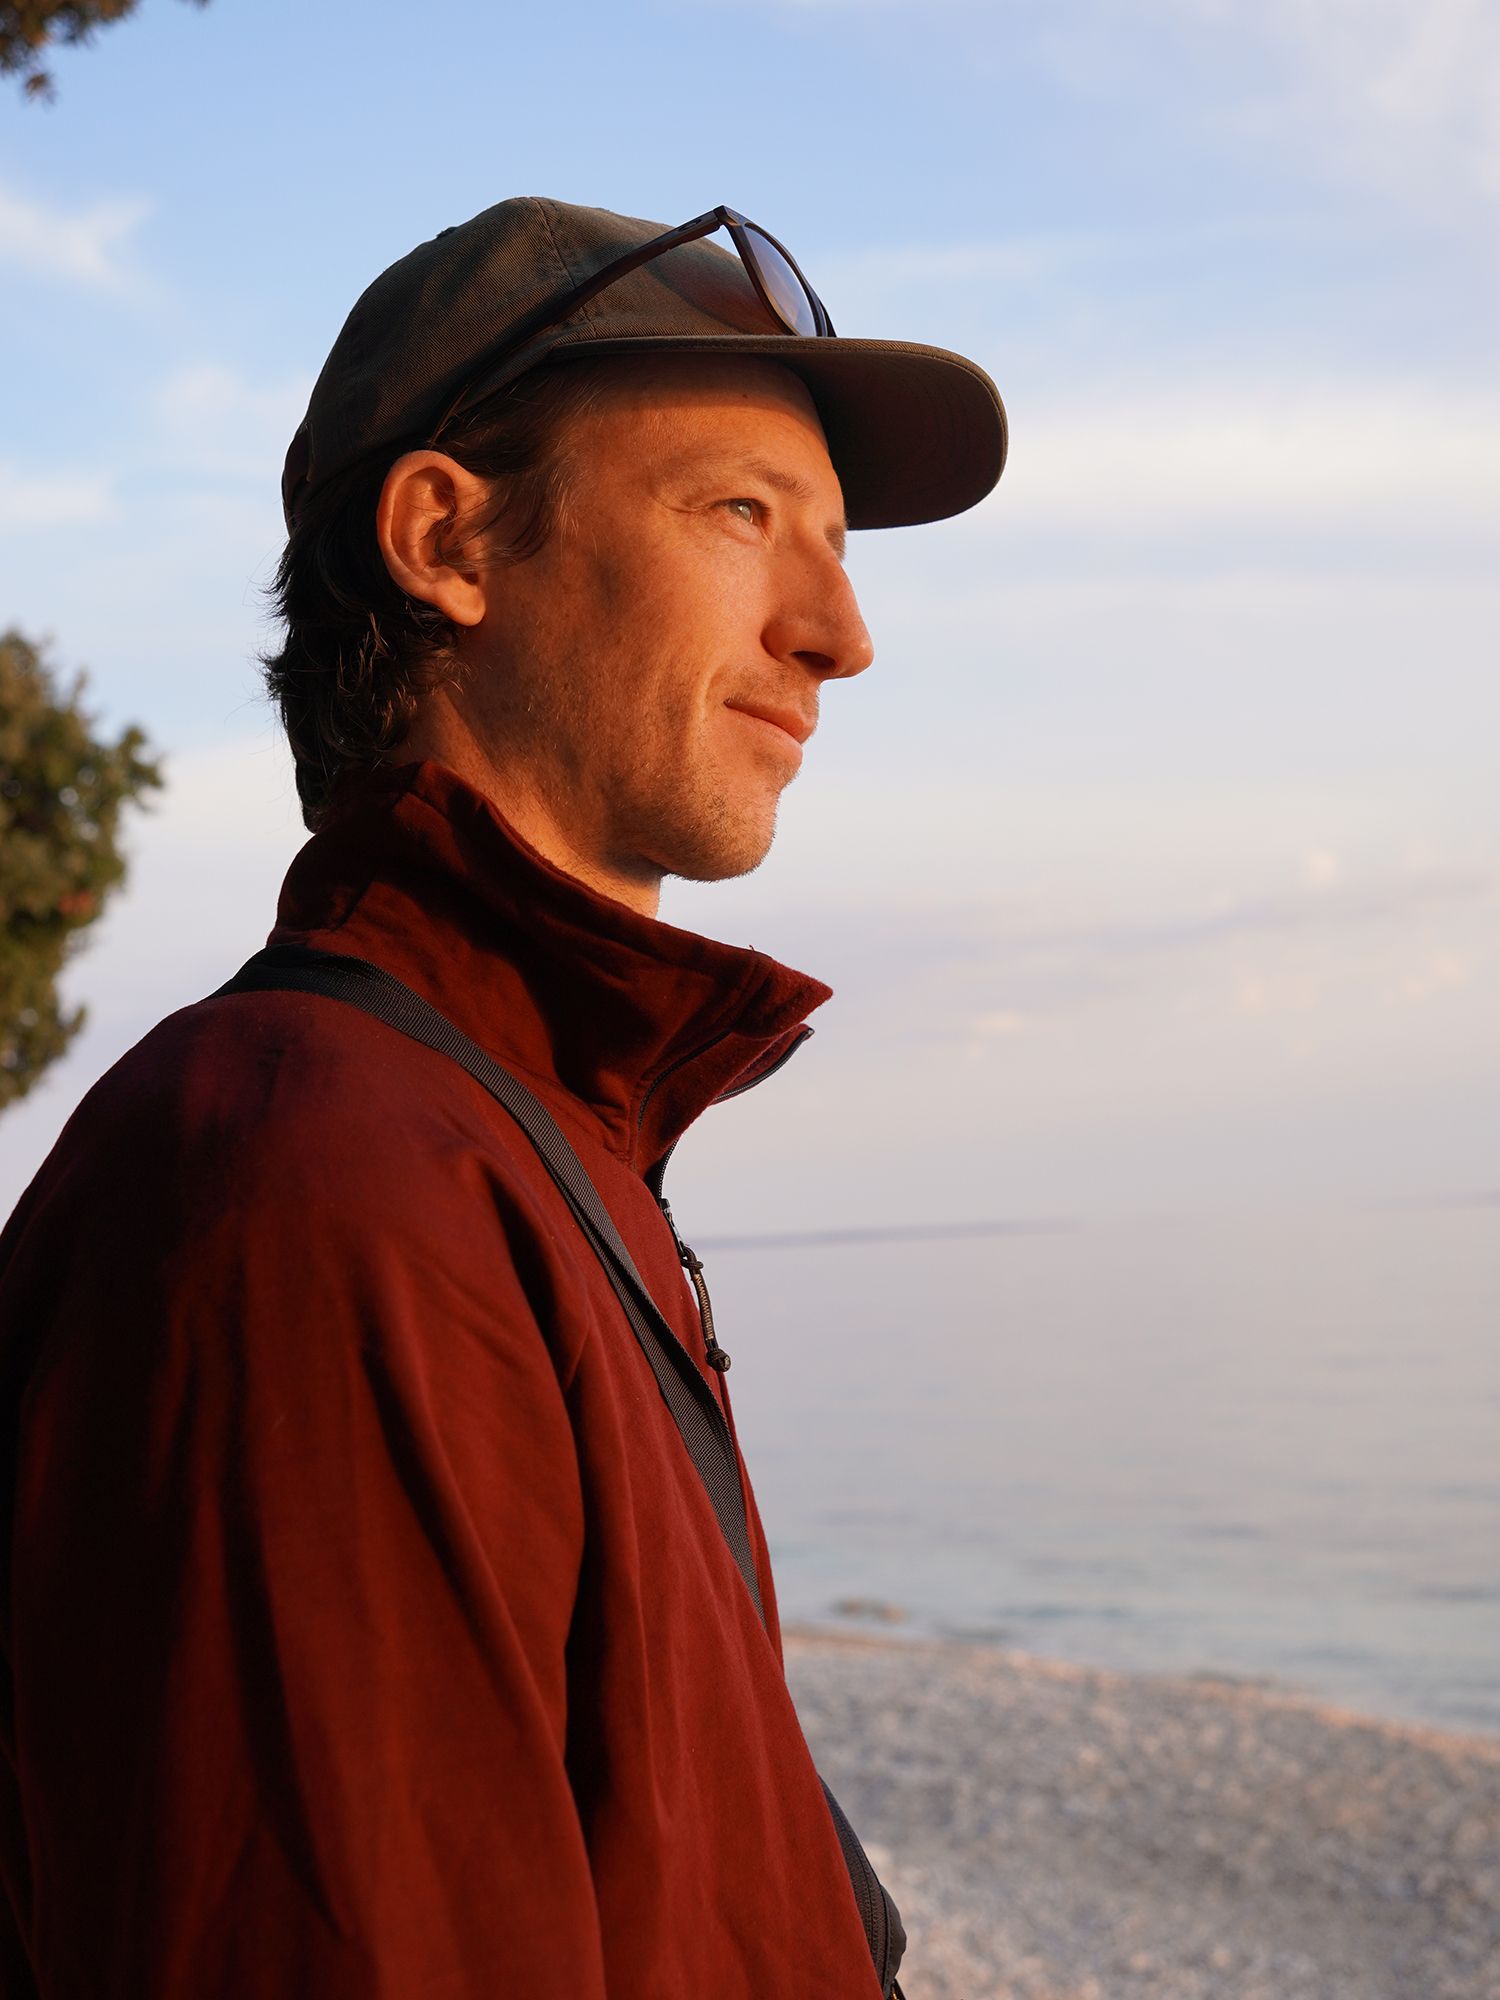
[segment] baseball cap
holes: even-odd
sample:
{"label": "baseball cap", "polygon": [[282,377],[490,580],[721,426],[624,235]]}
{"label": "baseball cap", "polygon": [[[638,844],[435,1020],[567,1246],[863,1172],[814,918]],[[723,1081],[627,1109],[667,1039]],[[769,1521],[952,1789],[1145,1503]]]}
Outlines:
{"label": "baseball cap", "polygon": [[964,511],[986,495],[1002,474],[1007,448],[1007,421],[998,389],[978,364],[944,349],[904,342],[788,333],[773,317],[735,253],[701,237],[651,258],[515,349],[508,337],[613,261],[666,232],[661,224],[530,195],[506,200],[424,242],[377,277],[356,302],[332,347],[287,456],[281,491],[289,532],[304,498],[316,486],[383,447],[395,452],[421,444],[458,397],[470,406],[543,363],[660,353],[764,357],[787,367],[804,381],[818,409],[852,528],[890,527],[936,520]]}

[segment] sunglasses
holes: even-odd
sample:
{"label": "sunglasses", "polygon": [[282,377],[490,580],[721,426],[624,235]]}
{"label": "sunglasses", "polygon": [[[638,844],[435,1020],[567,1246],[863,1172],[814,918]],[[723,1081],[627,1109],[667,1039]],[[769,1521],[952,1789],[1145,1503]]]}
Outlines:
{"label": "sunglasses", "polygon": [[[548,302],[526,317],[501,346],[485,355],[483,374],[492,379],[510,357],[546,328],[565,320],[607,288],[646,263],[674,249],[725,227],[762,303],[785,333],[800,337],[834,337],[835,329],[828,311],[801,272],[790,252],[765,230],[734,209],[722,205],[627,252],[555,300]],[[466,400],[472,381],[462,389],[431,435],[434,442]]]}

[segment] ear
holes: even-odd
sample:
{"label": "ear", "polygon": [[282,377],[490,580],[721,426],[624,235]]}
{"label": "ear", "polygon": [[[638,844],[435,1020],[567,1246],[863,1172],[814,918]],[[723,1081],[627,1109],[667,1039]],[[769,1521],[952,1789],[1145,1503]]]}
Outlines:
{"label": "ear", "polygon": [[483,620],[486,604],[485,577],[469,546],[460,539],[462,523],[473,518],[489,497],[488,483],[441,452],[429,449],[409,452],[394,463],[385,479],[376,509],[376,533],[383,559],[394,581],[409,596],[431,604],[455,624],[474,627]]}

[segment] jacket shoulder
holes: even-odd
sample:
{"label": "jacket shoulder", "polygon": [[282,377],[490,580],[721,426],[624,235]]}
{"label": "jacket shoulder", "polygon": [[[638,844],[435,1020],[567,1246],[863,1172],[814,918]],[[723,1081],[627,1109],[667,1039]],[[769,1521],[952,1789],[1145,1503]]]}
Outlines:
{"label": "jacket shoulder", "polygon": [[30,1300],[73,1292],[95,1310],[113,1294],[166,1323],[196,1316],[219,1323],[237,1300],[302,1301],[296,1311],[350,1328],[413,1320],[423,1301],[433,1315],[528,1323],[567,1351],[581,1323],[564,1215],[527,1138],[472,1080],[447,1059],[335,1000],[280,992],[210,998],[167,1018],[102,1077],[76,1110],[0,1243],[0,1292]]}
{"label": "jacket shoulder", "polygon": [[83,1099],[47,1165],[86,1180],[97,1174],[113,1185],[123,1161],[131,1162],[131,1178],[169,1181],[181,1199],[225,1176],[243,1196],[274,1179],[292,1186],[312,1180],[364,1202],[410,1191],[413,1175],[454,1160],[456,1152],[482,1150],[500,1172],[532,1178],[529,1142],[454,1063],[352,1008],[321,996],[278,992],[237,994],[198,1002],[165,1019],[114,1065]]}

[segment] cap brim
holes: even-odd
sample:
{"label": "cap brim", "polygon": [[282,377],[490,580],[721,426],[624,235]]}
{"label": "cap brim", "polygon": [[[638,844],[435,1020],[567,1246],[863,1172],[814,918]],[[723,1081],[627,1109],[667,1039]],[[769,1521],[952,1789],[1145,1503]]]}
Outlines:
{"label": "cap brim", "polygon": [[1005,465],[1008,439],[1006,414],[998,389],[982,369],[958,354],[917,344],[850,338],[823,338],[727,333],[635,336],[558,342],[545,357],[548,361],[675,353],[756,356],[782,364],[804,379],[816,403],[843,491],[849,527],[857,529],[912,525],[947,518],[973,506],[993,489]]}

